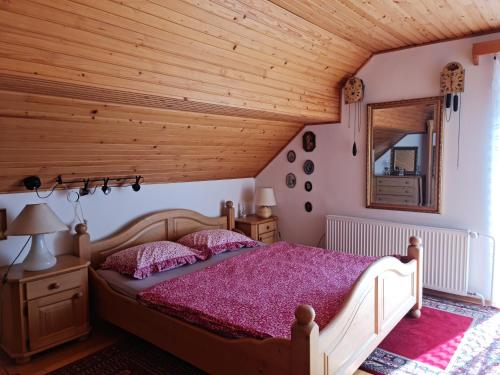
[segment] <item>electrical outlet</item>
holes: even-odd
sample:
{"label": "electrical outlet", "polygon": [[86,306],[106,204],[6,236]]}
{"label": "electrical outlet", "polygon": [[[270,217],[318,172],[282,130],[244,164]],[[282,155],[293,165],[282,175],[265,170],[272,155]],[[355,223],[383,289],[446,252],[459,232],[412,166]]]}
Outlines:
{"label": "electrical outlet", "polygon": [[7,209],[0,209],[0,240],[4,240],[7,239],[6,231],[7,227],[6,210]]}

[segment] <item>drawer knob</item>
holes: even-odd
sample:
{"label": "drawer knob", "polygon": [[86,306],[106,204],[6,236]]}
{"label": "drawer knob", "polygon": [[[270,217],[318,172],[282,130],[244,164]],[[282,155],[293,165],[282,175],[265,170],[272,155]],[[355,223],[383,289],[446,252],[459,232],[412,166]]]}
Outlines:
{"label": "drawer knob", "polygon": [[79,298],[83,297],[83,292],[79,291],[81,292],[76,293],[73,297],[76,299],[80,299]]}
{"label": "drawer knob", "polygon": [[262,241],[262,237],[259,237],[259,241]]}
{"label": "drawer knob", "polygon": [[48,287],[50,290],[59,289],[61,285],[60,284],[60,283],[55,282],[50,284],[49,285]]}
{"label": "drawer knob", "polygon": [[267,224],[266,229],[270,229],[270,226],[268,225]]}

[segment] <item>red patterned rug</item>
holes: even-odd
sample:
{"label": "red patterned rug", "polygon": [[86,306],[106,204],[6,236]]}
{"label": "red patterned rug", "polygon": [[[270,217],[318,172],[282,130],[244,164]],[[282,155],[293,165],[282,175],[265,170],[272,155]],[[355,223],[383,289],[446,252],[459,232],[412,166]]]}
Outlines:
{"label": "red patterned rug", "polygon": [[[405,318],[370,356],[360,368],[376,375],[384,374],[398,375],[419,374],[433,375],[438,374],[500,374],[500,311],[496,309],[431,297],[424,297],[424,308],[420,319]],[[49,375],[200,375],[204,373],[191,365],[137,338],[130,336],[109,347],[51,373]]]}
{"label": "red patterned rug", "polygon": [[424,304],[421,319],[404,318],[362,365],[363,370],[373,374],[389,374],[393,375],[412,374],[500,374],[500,311],[493,308],[432,297],[424,297]]}

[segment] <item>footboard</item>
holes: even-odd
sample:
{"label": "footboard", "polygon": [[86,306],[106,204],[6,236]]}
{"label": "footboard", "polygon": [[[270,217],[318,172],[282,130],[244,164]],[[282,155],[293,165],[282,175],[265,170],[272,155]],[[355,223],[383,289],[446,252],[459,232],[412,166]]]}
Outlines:
{"label": "footboard", "polygon": [[414,317],[420,317],[422,283],[421,282],[422,255],[418,238],[411,237],[407,255],[400,261],[393,257],[385,257],[377,261],[368,268],[357,283],[343,308],[333,321],[322,330],[319,336],[317,357],[322,368],[310,373],[327,374],[352,374],[404,316],[411,310]]}

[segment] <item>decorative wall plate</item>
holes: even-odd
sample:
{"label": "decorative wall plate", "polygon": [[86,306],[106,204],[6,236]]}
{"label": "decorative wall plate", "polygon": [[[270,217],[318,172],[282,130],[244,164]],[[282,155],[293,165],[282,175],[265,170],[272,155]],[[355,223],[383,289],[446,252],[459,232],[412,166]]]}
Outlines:
{"label": "decorative wall plate", "polygon": [[303,148],[306,152],[310,152],[314,150],[316,146],[316,138],[314,133],[310,131],[308,131],[303,134]]}
{"label": "decorative wall plate", "polygon": [[311,212],[312,210],[312,206],[311,202],[306,202],[305,205],[305,209],[307,212]]}
{"label": "decorative wall plate", "polygon": [[287,160],[291,163],[293,163],[296,159],[296,155],[295,151],[291,150],[289,152],[288,150],[287,156]]}
{"label": "decorative wall plate", "polygon": [[290,188],[294,188],[296,185],[296,176],[292,173],[288,173],[286,176],[286,185]]}
{"label": "decorative wall plate", "polygon": [[314,171],[314,163],[310,160],[306,160],[304,163],[303,168],[304,172],[308,175],[311,175]]}
{"label": "decorative wall plate", "polygon": [[312,190],[312,183],[310,181],[306,181],[305,184],[305,189],[308,193],[309,192]]}

